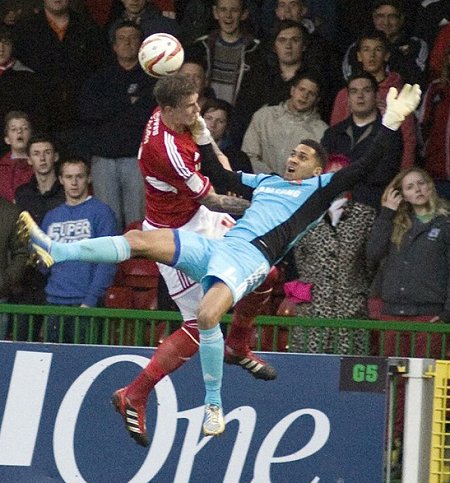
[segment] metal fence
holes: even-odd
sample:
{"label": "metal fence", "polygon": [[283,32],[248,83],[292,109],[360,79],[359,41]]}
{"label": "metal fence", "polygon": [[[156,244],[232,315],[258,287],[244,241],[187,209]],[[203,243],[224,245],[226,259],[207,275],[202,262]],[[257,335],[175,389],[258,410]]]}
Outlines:
{"label": "metal fence", "polygon": [[[419,357],[447,359],[450,352],[448,345],[448,336],[450,332],[450,325],[430,323],[422,324],[406,322],[390,322],[373,320],[313,319],[292,317],[260,316],[255,321],[255,331],[252,345],[254,350],[357,355],[418,357],[417,342],[421,338],[422,349]],[[0,304],[0,314],[9,327],[9,339],[36,342],[68,342],[94,344],[136,346],[157,346],[160,340],[180,326],[182,318],[178,312],[118,309]],[[396,352],[386,354],[386,339],[388,335],[394,342]],[[231,321],[231,315],[226,314],[221,322],[225,333]],[[438,340],[439,354],[436,354],[436,342]],[[405,354],[405,337],[407,341],[407,354]],[[346,343],[342,345],[344,338]]]}

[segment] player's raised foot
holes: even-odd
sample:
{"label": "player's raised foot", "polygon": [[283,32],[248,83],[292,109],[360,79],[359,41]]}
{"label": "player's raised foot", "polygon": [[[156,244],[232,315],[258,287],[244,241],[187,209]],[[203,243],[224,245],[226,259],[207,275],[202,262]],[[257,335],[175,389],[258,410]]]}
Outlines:
{"label": "player's raised foot", "polygon": [[54,260],[50,253],[52,241],[38,226],[33,219],[29,212],[25,211],[20,213],[18,220],[18,234],[20,239],[24,242],[28,244],[32,256],[37,264],[49,268],[54,264]]}
{"label": "player's raised foot", "polygon": [[112,403],[115,407],[116,411],[120,413],[124,421],[126,429],[131,437],[136,441],[136,443],[144,447],[149,447],[149,442],[146,429],[145,412],[145,405],[133,405],[126,396],[126,386],[114,392],[112,399]]}
{"label": "player's raised foot", "polygon": [[277,372],[275,368],[262,359],[258,357],[249,349],[244,353],[239,353],[226,345],[225,350],[224,361],[229,364],[239,365],[257,379],[268,380],[274,380],[277,376]]}
{"label": "player's raised foot", "polygon": [[216,405],[211,404],[207,404],[205,407],[205,412],[202,431],[205,436],[217,436],[224,432],[225,427],[225,423],[222,408]]}

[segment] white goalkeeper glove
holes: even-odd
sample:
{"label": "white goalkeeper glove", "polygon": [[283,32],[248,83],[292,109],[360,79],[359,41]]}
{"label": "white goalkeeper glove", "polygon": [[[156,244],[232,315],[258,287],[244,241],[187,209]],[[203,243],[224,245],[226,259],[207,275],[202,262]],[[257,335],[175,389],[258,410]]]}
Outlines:
{"label": "white goalkeeper glove", "polygon": [[421,96],[421,91],[418,84],[411,85],[409,84],[405,84],[399,94],[395,87],[390,88],[386,98],[386,104],[387,104],[385,112],[382,118],[382,124],[392,130],[398,130],[407,115],[411,114],[416,109],[419,104]]}
{"label": "white goalkeeper glove", "polygon": [[195,141],[197,145],[204,145],[212,143],[212,137],[210,132],[206,125],[205,119],[199,115],[196,120],[189,128]]}

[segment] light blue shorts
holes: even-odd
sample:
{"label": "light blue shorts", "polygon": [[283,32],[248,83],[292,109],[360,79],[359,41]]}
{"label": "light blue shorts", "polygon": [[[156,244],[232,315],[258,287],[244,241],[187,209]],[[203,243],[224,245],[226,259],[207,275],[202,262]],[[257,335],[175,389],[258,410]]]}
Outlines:
{"label": "light blue shorts", "polygon": [[210,239],[190,231],[179,229],[174,231],[176,250],[173,266],[182,271],[195,280],[201,283],[205,292],[215,283],[219,280],[225,283],[231,291],[235,303],[259,286],[265,279],[270,269],[270,264],[259,250],[249,243],[233,237],[224,237],[220,239]]}

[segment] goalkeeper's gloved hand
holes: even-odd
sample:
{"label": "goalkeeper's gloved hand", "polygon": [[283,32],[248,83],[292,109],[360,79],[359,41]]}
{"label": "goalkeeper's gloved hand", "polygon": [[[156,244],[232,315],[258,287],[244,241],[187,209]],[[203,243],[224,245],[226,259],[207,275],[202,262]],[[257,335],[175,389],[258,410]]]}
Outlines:
{"label": "goalkeeper's gloved hand", "polygon": [[211,134],[208,128],[207,128],[205,120],[199,115],[196,120],[189,128],[195,141],[197,145],[202,145],[211,144],[212,140]]}
{"label": "goalkeeper's gloved hand", "polygon": [[390,88],[386,98],[386,104],[387,102],[386,110],[382,118],[382,124],[392,130],[398,130],[407,115],[411,114],[416,109],[419,104],[421,95],[421,91],[418,84],[411,85],[409,84],[405,84],[399,94],[395,87]]}

